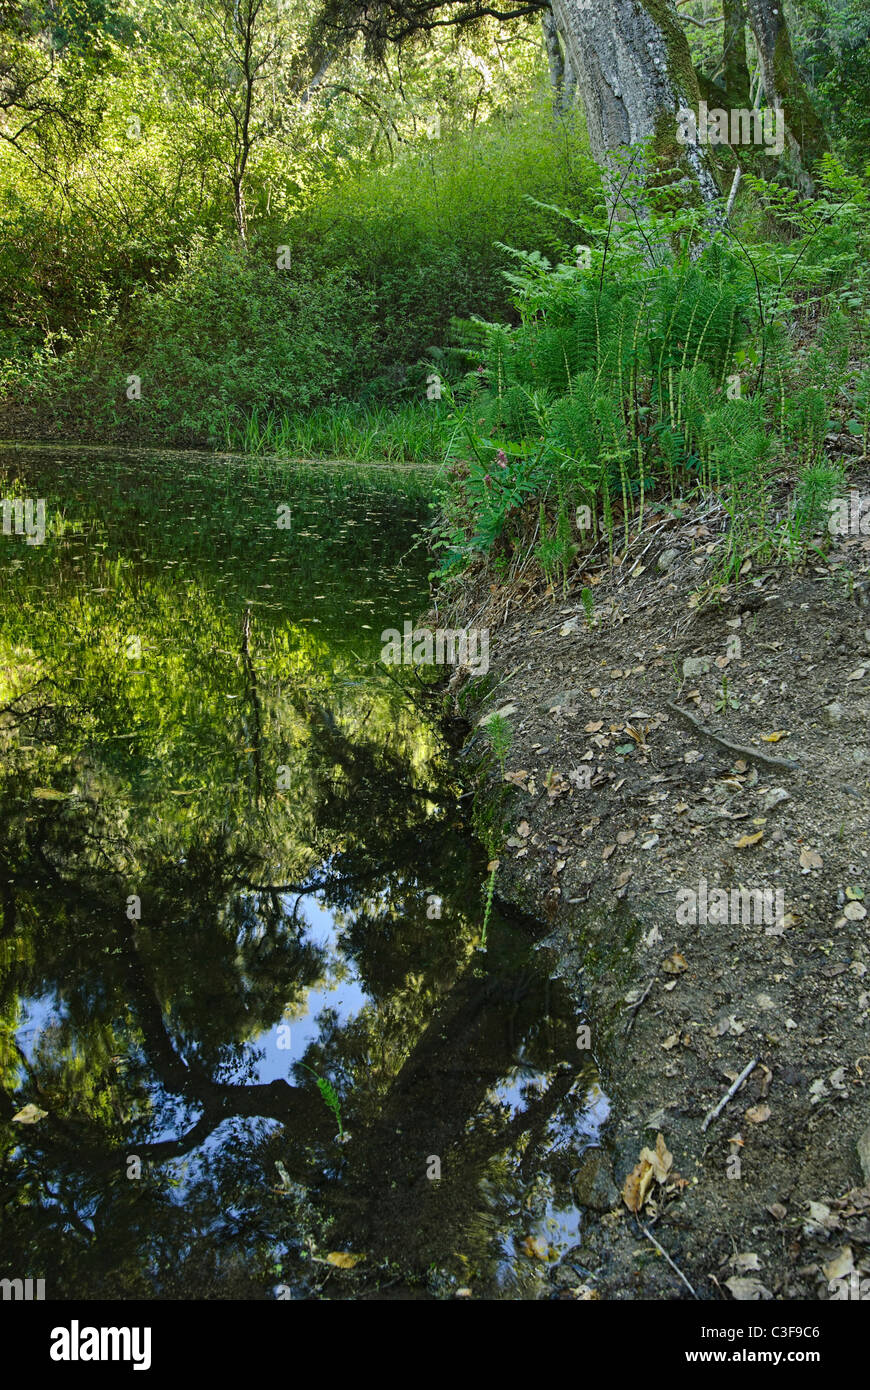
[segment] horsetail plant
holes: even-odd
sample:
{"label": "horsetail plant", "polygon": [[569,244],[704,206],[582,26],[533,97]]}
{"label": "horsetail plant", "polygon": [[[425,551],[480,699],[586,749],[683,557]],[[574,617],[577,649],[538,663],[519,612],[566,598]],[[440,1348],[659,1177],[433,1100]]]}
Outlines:
{"label": "horsetail plant", "polygon": [[339,1138],[343,1140],[344,1134],[341,1116],[339,1099],[336,1091],[328,1079],[320,1077],[311,1067],[304,1063],[297,1063],[314,1076],[325,1105],[335,1116],[339,1130]]}
{"label": "horsetail plant", "polygon": [[494,886],[496,873],[500,863],[499,859],[494,859],[486,866],[490,873],[490,877],[485,887],[485,905],[481,939],[481,949],[485,949],[489,920],[491,915],[494,892]]}

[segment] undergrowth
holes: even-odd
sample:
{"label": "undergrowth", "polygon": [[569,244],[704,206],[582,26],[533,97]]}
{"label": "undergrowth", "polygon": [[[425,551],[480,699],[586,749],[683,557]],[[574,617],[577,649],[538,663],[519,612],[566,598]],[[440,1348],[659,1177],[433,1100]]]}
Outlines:
{"label": "undergrowth", "polygon": [[[441,556],[439,579],[451,579],[481,556],[505,574],[505,560],[533,556],[554,592],[591,545],[605,542],[611,561],[643,527],[645,508],[673,504],[691,494],[719,498],[729,517],[728,543],[721,560],[723,582],[738,573],[749,550],[761,548],[795,559],[805,555],[845,477],[840,451],[827,448],[834,432],[867,450],[870,415],[870,368],[856,366],[866,349],[868,185],[827,156],[816,198],[749,176],[741,231],[697,211],[636,213],[645,155],[636,146],[628,155],[618,203],[590,218],[551,208],[578,240],[556,264],[535,252],[508,249],[515,267],[507,273],[519,322],[516,326],[471,319],[454,324],[468,368],[445,392],[457,424],[447,451],[441,514],[435,541]],[[774,496],[784,473],[793,483],[786,512]]]}

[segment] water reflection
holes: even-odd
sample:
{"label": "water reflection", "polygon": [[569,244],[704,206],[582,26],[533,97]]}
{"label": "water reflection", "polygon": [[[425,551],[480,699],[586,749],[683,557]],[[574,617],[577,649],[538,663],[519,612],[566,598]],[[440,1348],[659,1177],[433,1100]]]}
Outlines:
{"label": "water reflection", "polygon": [[[376,670],[380,633],[426,607],[426,555],[412,544],[425,510],[425,487],[406,473],[399,482],[189,459],[35,454],[0,459],[5,487],[48,499],[45,545],[3,550],[0,640],[0,1050],[4,1095],[0,1139],[4,1274],[46,1278],[48,1297],[291,1297],[440,1296],[466,1286],[490,1296],[536,1296],[578,1239],[569,1175],[601,1124],[603,1102],[576,1046],[576,1007],[526,927],[494,915],[485,954],[479,948],[484,859],[459,816],[447,748],[407,682]],[[318,1078],[332,1086],[344,1133],[318,1087]],[[292,506],[293,530],[276,528],[276,508]],[[12,1119],[30,1104],[45,1112],[34,1124]]]}

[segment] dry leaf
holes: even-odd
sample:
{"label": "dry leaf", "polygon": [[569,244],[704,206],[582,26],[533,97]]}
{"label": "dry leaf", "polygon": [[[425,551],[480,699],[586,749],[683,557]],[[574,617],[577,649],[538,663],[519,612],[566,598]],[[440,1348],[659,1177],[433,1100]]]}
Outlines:
{"label": "dry leaf", "polygon": [[652,1164],[647,1159],[641,1158],[638,1164],[626,1178],[622,1195],[628,1209],[635,1213],[641,1209],[647,1199],[654,1180],[654,1173]]}
{"label": "dry leaf", "polygon": [[725,1281],[725,1285],[730,1291],[734,1299],[738,1301],[767,1301],[773,1299],[773,1295],[758,1279],[734,1276]]}
{"label": "dry leaf", "polygon": [[671,1169],[673,1162],[673,1156],[667,1148],[662,1134],[658,1132],[655,1152],[645,1148],[641,1151],[640,1158],[641,1162],[647,1161],[651,1166],[657,1183],[664,1183]]}
{"label": "dry leaf", "polygon": [[363,1254],[355,1254],[350,1252],[341,1251],[328,1253],[325,1260],[330,1264],[339,1268],[346,1269],[352,1269],[367,1257]]}
{"label": "dry leaf", "polygon": [[29,1103],[16,1113],[12,1118],[12,1122],[27,1124],[35,1124],[49,1113],[39,1108],[36,1105]]}
{"label": "dry leaf", "polygon": [[548,1247],[546,1242],[542,1239],[529,1236],[522,1243],[522,1248],[526,1254],[533,1258],[543,1261],[546,1261],[548,1257]]}
{"label": "dry leaf", "polygon": [[823,1271],[827,1280],[831,1281],[842,1278],[851,1273],[854,1268],[854,1261],[853,1252],[850,1246],[843,1246],[835,1258],[823,1267]]}
{"label": "dry leaf", "polygon": [[745,1112],[745,1116],[748,1121],[754,1124],[759,1124],[763,1123],[770,1118],[772,1112],[770,1108],[767,1104],[760,1104],[749,1108]]}

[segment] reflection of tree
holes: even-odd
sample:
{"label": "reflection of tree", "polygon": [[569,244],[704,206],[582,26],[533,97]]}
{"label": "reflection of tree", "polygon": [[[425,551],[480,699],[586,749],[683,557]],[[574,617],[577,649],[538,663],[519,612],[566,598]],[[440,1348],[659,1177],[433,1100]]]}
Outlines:
{"label": "reflection of tree", "polygon": [[[481,864],[457,817],[445,759],[434,733],[390,682],[357,684],[358,669],[334,648],[325,625],[317,637],[172,573],[130,577],[109,558],[92,563],[95,594],[81,586],[62,558],[43,586],[7,585],[0,629],[0,1014],[0,1180],[7,1259],[51,1276],[55,1293],[136,1296],[209,1289],[261,1296],[276,1277],[275,1249],[298,1274],[308,1239],[360,1246],[392,1258],[408,1221],[421,1233],[408,1263],[429,1263],[424,1251],[445,1250],[473,1207],[477,1181],[513,1148],[531,1153],[569,1085],[558,1071],[544,1094],[511,1118],[491,1091],[523,1047],[526,1064],[547,1071],[559,1051],[540,1025],[549,1010],[514,932],[493,925],[488,956],[475,956]],[[299,1015],[328,972],[328,953],[310,941],[304,913],[311,900],[328,910],[368,1002],[346,1023],[326,1009],[303,1061],[337,1085],[350,1141],[342,1147],[311,1077],[301,1070],[265,1082],[258,1078],[254,1040],[289,1015]],[[57,1017],[28,1052],[15,1044],[20,998],[42,1001]],[[49,1114],[30,1128],[9,1124],[14,1111],[31,1099]],[[425,1181],[428,1154],[440,1154],[453,1186]],[[145,659],[130,666],[122,654],[128,633],[140,634]],[[440,920],[425,916],[429,891],[443,899]],[[130,1153],[144,1164],[141,1183],[125,1176]],[[292,1189],[276,1191],[275,1160],[280,1160]],[[141,899],[141,920],[126,916],[128,896]],[[276,788],[277,766],[290,768],[290,787]]]}

